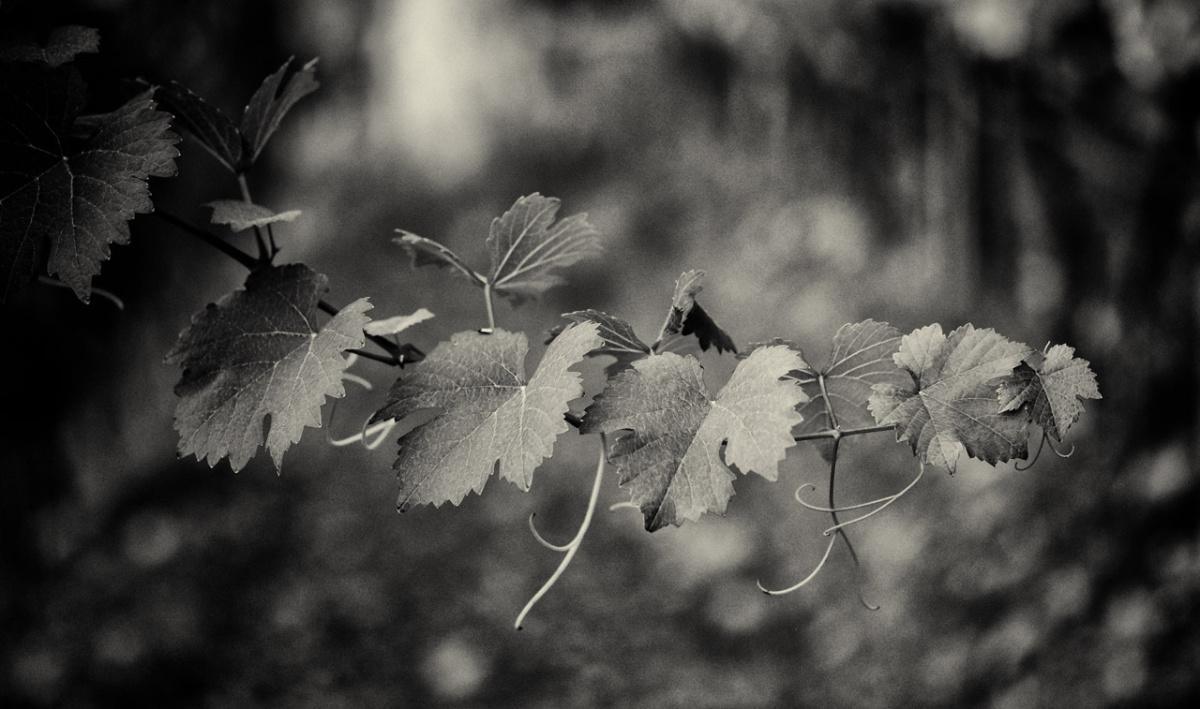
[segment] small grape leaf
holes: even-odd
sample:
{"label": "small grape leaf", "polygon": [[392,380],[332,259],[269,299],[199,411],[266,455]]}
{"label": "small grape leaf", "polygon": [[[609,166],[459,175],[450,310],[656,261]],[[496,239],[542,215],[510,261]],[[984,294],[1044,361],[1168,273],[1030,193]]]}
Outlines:
{"label": "small grape leaf", "polygon": [[959,453],[965,449],[969,455],[992,464],[1027,455],[1028,417],[1022,413],[1002,413],[995,391],[995,380],[1008,374],[1030,351],[1025,345],[1007,340],[991,329],[976,329],[970,324],[963,325],[946,337],[936,323],[903,336],[899,349],[893,356],[895,363],[911,374],[911,381],[899,386],[890,382],[876,383],[868,407],[879,425],[895,424],[897,441],[907,441],[920,460],[953,473]]}
{"label": "small grape leaf", "polygon": [[[615,358],[615,362],[605,368],[606,378],[610,378],[617,372],[628,367],[633,361],[651,353],[651,348],[638,338],[629,324],[620,318],[594,309],[564,313],[563,317],[575,323],[591,322],[597,324],[602,342],[601,346],[589,353],[589,356],[607,355]],[[546,341],[547,345],[562,332],[565,326],[559,325],[548,331]]]}
{"label": "small grape leaf", "polygon": [[1014,412],[1027,405],[1032,420],[1057,441],[1061,441],[1083,410],[1081,399],[1102,399],[1095,375],[1087,360],[1074,357],[1074,348],[1066,345],[1054,345],[1044,353],[1036,352],[1026,357],[998,387],[997,392],[1001,413]]}
{"label": "small grape leaf", "polygon": [[301,215],[301,210],[289,210],[277,213],[266,207],[241,200],[218,200],[205,204],[213,210],[211,218],[212,223],[217,224],[228,225],[233,232],[240,232],[255,227],[260,227],[279,222],[291,222]]}
{"label": "small grape leaf", "polygon": [[98,52],[100,39],[98,29],[74,25],[53,28],[44,46],[31,41],[14,41],[0,45],[0,61],[40,63],[50,67],[57,67],[72,61],[80,54]]}
{"label": "small grape leaf", "polygon": [[583,395],[581,375],[568,370],[601,343],[596,325],[589,323],[571,326],[550,344],[532,377],[526,379],[524,363],[529,345],[524,334],[496,329],[490,336],[472,331],[458,333],[436,347],[418,370],[395,381],[385,405],[372,420],[401,419],[419,410],[440,409],[433,419],[415,428],[400,438],[400,451],[394,466],[401,482],[397,506],[402,510],[413,504],[459,504],[469,492],[480,492],[494,471],[524,490],[529,488],[535,468],[551,454],[556,438],[569,429],[564,419],[570,401]]}
{"label": "small grape leaf", "polygon": [[[901,333],[889,324],[868,319],[858,323],[843,325],[834,336],[832,349],[827,364],[821,368],[809,368],[795,374],[810,399],[799,409],[805,420],[795,430],[796,436],[833,427],[826,405],[826,397],[840,428],[847,429],[873,426],[877,424],[867,406],[874,385],[883,384],[901,388],[911,383],[911,377],[894,362],[893,357],[901,344]],[[827,461],[832,457],[832,446],[828,440],[814,441]]]}
{"label": "small grape leaf", "polygon": [[401,236],[393,238],[393,242],[401,246],[410,257],[412,269],[427,266],[449,269],[453,272],[466,278],[481,287],[486,283],[486,278],[467,266],[463,260],[449,248],[436,241],[399,229],[395,230]]}
{"label": "small grape leaf", "polygon": [[256,160],[286,114],[300,99],[316,90],[320,83],[315,79],[316,58],[312,59],[298,69],[293,69],[294,56],[286,61],[276,72],[266,78],[253,95],[243,114],[240,129],[247,161],[252,164]]}
{"label": "small grape leaf", "polygon": [[271,418],[265,442],[278,471],[285,451],[301,437],[304,427],[321,425],[320,409],[327,397],[343,397],[342,372],[348,367],[343,351],[363,346],[369,304],[365,298],[352,302],[320,328],[317,324],[317,304],[321,293],[327,289],[327,278],[298,263],[256,270],[248,276],[243,290],[234,291],[195,315],[166,359],[183,367],[175,392],[180,398],[175,413],[175,428],[180,433],[179,453],[205,460],[213,467],[226,456],[235,472],[243,468],[264,441],[264,419]]}
{"label": "small grape leaf", "polygon": [[127,244],[130,234],[128,223],[137,214],[153,211],[147,179],[152,176],[163,177],[175,174],[176,135],[169,130],[170,115],[156,110],[149,91],[136,96],[109,114],[81,117],[77,115],[82,105],[82,87],[76,74],[62,69],[39,72],[38,76],[7,74],[0,79],[0,141],[6,156],[0,175],[0,268],[5,274],[4,297],[33,277],[48,242],[47,271],[71,287],[84,303],[90,299],[91,281],[110,254],[110,243]]}
{"label": "small grape leaf", "polygon": [[599,233],[588,221],[585,212],[554,222],[561,203],[559,199],[534,193],[520,198],[501,216],[493,220],[487,242],[491,255],[492,267],[488,279],[495,291],[516,304],[566,282],[556,271],[602,252],[598,237]]}
{"label": "small grape leaf", "polygon": [[395,335],[411,327],[434,317],[433,313],[423,307],[410,314],[395,316],[383,319],[374,320],[365,327],[365,331],[368,335],[383,336]]}
{"label": "small grape leaf", "polygon": [[656,351],[661,349],[658,345],[671,336],[678,335],[685,336],[695,334],[703,351],[715,344],[718,352],[737,352],[736,347],[731,337],[718,326],[709,315],[696,301],[696,297],[702,289],[705,272],[698,270],[690,270],[685,272],[677,279],[671,305],[662,329]]}
{"label": "small grape leaf", "polygon": [[805,366],[798,353],[784,346],[760,347],[739,363],[727,383],[713,400],[703,383],[701,366],[697,358],[670,353],[654,354],[635,361],[631,367],[610,380],[606,389],[586,411],[581,431],[618,434],[612,444],[611,459],[619,469],[621,484],[629,487],[632,501],[642,510],[647,531],[654,531],[670,524],[679,525],[708,512],[723,513],[733,492],[731,465],[743,473],[754,472],[775,481],[779,463],[794,444],[791,431],[802,419],[796,409],[808,396],[787,374]]}
{"label": "small grape leaf", "polygon": [[222,164],[232,172],[239,175],[251,168],[287,113],[298,100],[318,89],[319,83],[315,77],[316,58],[293,71],[294,58],[290,58],[277,71],[266,78],[255,92],[243,112],[240,127],[223,112],[192,91],[175,82],[159,88],[158,95],[164,106],[176,116],[181,126],[196,139]]}
{"label": "small grape leaf", "polygon": [[156,95],[166,109],[175,115],[178,125],[191,135],[223,165],[232,172],[239,173],[243,165],[243,144],[241,135],[236,125],[225,113],[179,83],[173,81],[157,89]]}
{"label": "small grape leaf", "polygon": [[592,353],[616,356],[629,355],[643,356],[651,353],[650,347],[638,338],[629,324],[620,318],[594,309],[580,311],[572,311],[561,316],[576,323],[592,322],[598,325],[598,332],[604,343]]}

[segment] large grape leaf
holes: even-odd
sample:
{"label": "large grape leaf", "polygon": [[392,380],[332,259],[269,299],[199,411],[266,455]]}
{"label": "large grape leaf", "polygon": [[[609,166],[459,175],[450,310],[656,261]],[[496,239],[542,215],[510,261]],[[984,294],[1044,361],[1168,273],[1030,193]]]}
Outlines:
{"label": "large grape leaf", "polygon": [[576,214],[554,222],[561,203],[559,199],[534,193],[520,198],[501,216],[493,220],[487,242],[491,255],[491,269],[488,278],[495,292],[515,302],[537,295],[555,286],[562,285],[566,280],[556,272],[585,258],[598,255],[602,251],[597,230],[588,222],[586,213]]}
{"label": "large grape leaf", "polygon": [[389,394],[386,405],[376,413],[373,420],[400,419],[420,410],[436,409],[440,412],[431,420],[411,430],[400,439],[400,451],[395,464],[400,484],[398,507],[403,510],[411,505],[450,502],[457,506],[469,492],[480,492],[493,472],[527,490],[534,471],[551,453],[557,437],[569,429],[564,419],[570,401],[583,394],[581,375],[569,369],[600,344],[596,325],[587,323],[570,327],[550,344],[533,376],[526,379],[524,363],[529,348],[525,335],[497,329],[491,334],[465,331],[438,345],[415,372],[398,379]]}
{"label": "large grape leaf", "polygon": [[723,513],[733,492],[731,465],[744,473],[753,471],[773,481],[777,476],[779,462],[794,443],[791,430],[802,418],[795,408],[808,398],[794,380],[783,378],[790,372],[804,367],[800,354],[782,345],[758,348],[739,364],[714,400],[707,391],[702,378],[702,369],[695,357],[666,353],[651,355],[635,361],[631,368],[617,375],[586,412],[581,432],[620,433],[613,442],[611,459],[619,470],[622,485],[629,486],[632,501],[641,508],[648,532],[694,519],[707,512]]}
{"label": "large grape leaf", "polygon": [[294,58],[290,58],[281,67],[262,82],[245,108],[239,126],[223,112],[192,91],[173,81],[157,90],[164,107],[178,117],[179,124],[232,173],[241,174],[251,168],[287,113],[300,99],[316,90],[320,86],[315,77],[316,58],[293,70]]}
{"label": "large grape leaf", "polygon": [[994,381],[1010,372],[1030,352],[1027,346],[1006,339],[990,329],[976,329],[970,324],[963,325],[946,337],[936,323],[903,336],[899,349],[893,356],[895,362],[912,376],[903,386],[888,382],[875,383],[868,407],[879,425],[893,424],[897,426],[897,441],[907,441],[921,461],[953,472],[961,451],[992,464],[1027,455],[1028,417],[1022,412],[1001,412]]}
{"label": "large grape leaf", "polygon": [[76,73],[66,66],[57,70],[11,70],[0,73],[0,145],[6,158],[0,172],[0,267],[4,277],[3,300],[32,278],[48,248],[47,272],[60,278],[85,302],[90,299],[91,281],[110,254],[110,245],[127,243],[130,235],[128,223],[136,214],[153,210],[147,178],[175,175],[176,135],[169,130],[170,114],[156,110],[149,91],[135,97],[111,113],[80,118],[83,90]]}
{"label": "large grape leaf", "polygon": [[711,317],[696,301],[696,297],[703,288],[704,271],[690,270],[685,272],[677,279],[671,305],[662,329],[660,340],[655,349],[663,349],[659,345],[666,341],[670,336],[695,334],[702,350],[706,350],[714,344],[719,352],[737,352],[736,347],[731,337],[715,323]]}
{"label": "large grape leaf", "polygon": [[[889,324],[868,319],[858,323],[843,325],[834,336],[832,348],[827,364],[820,368],[808,368],[795,374],[810,399],[799,409],[805,420],[794,431],[800,435],[834,427],[828,409],[832,410],[838,426],[843,429],[873,426],[877,424],[867,406],[874,385],[882,384],[901,389],[911,382],[911,377],[894,362],[893,356],[900,347],[901,333]],[[816,442],[827,460],[833,448],[826,439]]]}
{"label": "large grape leaf", "polygon": [[997,392],[1001,412],[1013,412],[1028,404],[1030,417],[1049,435],[1061,441],[1082,412],[1081,399],[1102,399],[1095,376],[1087,360],[1074,357],[1074,349],[1066,345],[1054,345],[1044,353],[1036,352],[1026,357],[999,386]]}
{"label": "large grape leaf", "polygon": [[364,298],[349,304],[323,326],[317,324],[317,303],[327,286],[327,278],[298,263],[256,270],[247,278],[244,290],[235,291],[194,316],[191,325],[183,331],[166,360],[182,364],[183,371],[175,392],[179,397],[174,424],[180,435],[179,454],[196,456],[214,466],[225,456],[235,472],[244,467],[264,440],[264,419],[271,419],[264,441],[278,470],[287,447],[298,441],[305,427],[321,425],[320,408],[327,397],[344,397],[342,373],[348,365],[343,351],[363,346],[369,304]]}

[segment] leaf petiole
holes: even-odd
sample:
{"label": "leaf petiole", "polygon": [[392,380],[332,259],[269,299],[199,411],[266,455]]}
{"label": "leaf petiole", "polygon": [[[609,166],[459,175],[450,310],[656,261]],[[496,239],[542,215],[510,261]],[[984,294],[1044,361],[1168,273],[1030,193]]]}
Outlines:
{"label": "leaf petiole", "polygon": [[488,323],[486,330],[480,330],[484,334],[490,334],[496,330],[493,297],[493,285],[490,279],[483,284],[483,291]]}
{"label": "leaf petiole", "polygon": [[[260,263],[265,264],[271,263],[277,250],[268,247],[260,227],[253,226],[258,252],[258,259]],[[244,173],[237,174],[237,180],[240,192],[243,199],[247,204],[253,204],[253,202]]]}

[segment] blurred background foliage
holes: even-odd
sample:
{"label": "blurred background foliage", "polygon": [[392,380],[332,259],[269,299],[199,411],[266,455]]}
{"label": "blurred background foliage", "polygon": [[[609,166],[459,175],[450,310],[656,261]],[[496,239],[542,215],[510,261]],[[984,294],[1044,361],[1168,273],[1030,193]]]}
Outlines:
{"label": "blurred background foliage", "polygon": [[[413,272],[389,238],[395,226],[442,240],[478,264],[488,223],[518,196],[535,190],[564,198],[564,214],[587,210],[606,237],[607,257],[573,270],[574,285],[520,310],[499,306],[500,324],[539,336],[563,311],[591,306],[622,315],[649,338],[680,270],[706,268],[705,307],[743,343],[778,335],[797,341],[819,363],[838,325],[871,316],[907,330],[931,322],[990,326],[1033,345],[1067,341],[1093,362],[1104,392],[1071,435],[1079,450],[1069,461],[1046,456],[1030,471],[965,464],[954,478],[931,477],[891,510],[851,530],[864,561],[863,594],[883,607],[871,614],[855,602],[857,577],[843,549],[811,588],[777,600],[757,593],[753,581],[792,582],[820,557],[824,516],[797,507],[790,494],[801,481],[825,486],[821,459],[807,447],[791,454],[779,484],[744,478],[727,516],[648,536],[628,509],[600,515],[573,566],[518,635],[511,618],[558,560],[529,538],[524,517],[536,509],[547,534],[566,539],[583,513],[594,442],[565,436],[527,496],[497,480],[462,506],[395,515],[391,443],[374,452],[327,447],[324,431],[310,429],[277,478],[265,459],[238,475],[175,458],[171,390],[177,374],[161,360],[191,313],[241,283],[239,267],[146,216],[97,282],[125,297],[125,312],[45,288],[3,311],[6,423],[0,431],[0,696],[7,705],[400,706],[1174,706],[1199,693],[1200,483],[1199,479],[1200,6],[1188,0],[670,0],[634,2],[76,0],[3,4],[0,23],[89,24],[102,29],[102,55],[80,60],[98,106],[116,105],[131,77],[179,81],[233,112],[287,55],[320,56],[321,91],[299,104],[250,181],[258,202],[305,213],[279,233],[285,260],[302,260],[330,275],[335,302],[371,295],[378,317],[429,307],[438,317],[410,332],[426,352],[455,330],[482,325],[480,294],[436,272]],[[180,178],[153,185],[159,205],[203,223],[206,201],[237,196],[237,187],[195,143],[185,142]],[[845,503],[895,491],[915,470],[906,449],[883,440],[852,445],[838,493]],[[395,373],[366,361],[355,368],[378,388],[342,403],[331,429],[351,432],[378,402]],[[732,363],[706,353],[708,373],[718,383]],[[601,504],[623,499],[613,481]]]}

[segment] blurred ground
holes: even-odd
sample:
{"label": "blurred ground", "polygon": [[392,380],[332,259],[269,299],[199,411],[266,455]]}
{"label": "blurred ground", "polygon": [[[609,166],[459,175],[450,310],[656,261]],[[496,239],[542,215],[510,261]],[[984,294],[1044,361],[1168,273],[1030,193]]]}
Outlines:
{"label": "blurred ground", "polygon": [[[907,330],[931,322],[989,326],[1032,345],[1068,341],[1094,363],[1104,393],[1071,434],[1079,452],[1066,461],[1045,455],[1030,472],[967,463],[954,478],[929,477],[903,502],[852,531],[865,564],[865,593],[882,611],[862,610],[844,549],[806,592],[767,599],[753,585],[799,579],[821,555],[825,519],[790,500],[799,482],[825,483],[815,451],[795,450],[779,483],[743,479],[727,516],[648,536],[632,511],[601,512],[572,567],[518,635],[511,619],[558,560],[529,537],[524,518],[535,509],[548,536],[568,538],[585,505],[593,442],[565,436],[528,495],[498,481],[460,507],[395,514],[392,450],[330,449],[317,429],[287,455],[280,478],[261,460],[239,475],[173,457],[173,370],[160,361],[191,313],[241,282],[238,268],[151,219],[137,219],[133,246],[119,250],[99,282],[126,298],[124,313],[49,289],[4,312],[7,422],[0,434],[0,702],[6,706],[995,706],[1177,706],[1200,693],[1197,600],[1200,590],[1199,279],[1200,6],[1185,0],[965,0],[518,2],[412,0],[265,2],[78,0],[36,10],[48,21],[101,27],[103,59],[83,60],[96,93],[116,97],[124,77],[175,78],[233,112],[287,55],[320,56],[321,91],[301,103],[250,180],[259,202],[305,213],[281,234],[285,256],[329,273],[336,303],[370,294],[379,317],[429,307],[438,317],[411,332],[426,351],[456,330],[483,324],[478,294],[433,272],[413,272],[389,238],[395,226],[440,239],[478,263],[488,222],[518,195],[536,191],[563,197],[565,213],[588,211],[608,242],[607,258],[572,270],[575,285],[518,311],[501,304],[498,321],[537,340],[561,312],[591,306],[622,315],[650,335],[680,270],[706,268],[705,306],[741,343],[783,335],[820,361],[838,325],[871,316]],[[853,446],[839,477],[839,500],[869,499],[901,487],[915,470],[907,449],[882,441]],[[202,203],[237,191],[196,144],[186,143],[180,178],[154,185],[160,203],[203,222]],[[332,427],[349,432],[378,404],[394,373],[364,362],[355,368],[377,387],[342,404]],[[705,354],[715,383],[732,363]],[[601,504],[623,499],[611,482]]]}

